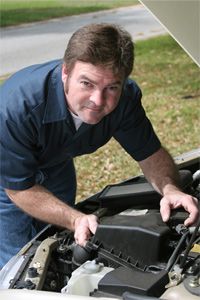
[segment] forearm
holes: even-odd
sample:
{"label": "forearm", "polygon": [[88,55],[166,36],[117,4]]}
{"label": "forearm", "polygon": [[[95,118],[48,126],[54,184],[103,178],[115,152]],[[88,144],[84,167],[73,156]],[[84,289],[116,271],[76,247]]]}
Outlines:
{"label": "forearm", "polygon": [[75,220],[79,217],[83,216],[83,214],[72,208],[66,204],[61,201],[45,188],[39,185],[36,185],[26,190],[20,191],[8,190],[7,188],[6,192],[10,199],[20,208],[28,214],[36,218],[48,223],[57,225],[74,231],[75,227]]}
{"label": "forearm", "polygon": [[172,158],[165,149],[162,148],[159,150],[151,156],[144,160],[140,162],[139,163],[140,166],[144,174],[147,179],[159,193],[163,195],[171,191],[175,190],[179,190],[179,175],[176,167]]}

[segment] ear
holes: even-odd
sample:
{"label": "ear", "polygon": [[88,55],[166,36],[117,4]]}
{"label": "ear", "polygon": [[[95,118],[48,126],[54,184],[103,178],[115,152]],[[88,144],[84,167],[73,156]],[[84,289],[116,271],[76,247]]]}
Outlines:
{"label": "ear", "polygon": [[62,79],[63,83],[65,83],[67,79],[68,75],[68,72],[67,67],[64,63],[62,66]]}

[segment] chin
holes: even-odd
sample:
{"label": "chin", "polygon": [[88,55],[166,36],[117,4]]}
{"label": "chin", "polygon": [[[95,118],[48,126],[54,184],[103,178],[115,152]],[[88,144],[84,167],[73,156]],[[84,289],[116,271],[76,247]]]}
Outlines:
{"label": "chin", "polygon": [[86,117],[82,116],[82,118],[80,115],[80,117],[83,121],[84,123],[94,125],[100,122],[104,116],[98,117],[99,118],[95,117],[97,118],[91,117]]}
{"label": "chin", "polygon": [[93,125],[98,124],[101,120],[103,118],[97,120],[93,120],[89,119],[90,120],[86,119],[85,121],[82,121],[87,124]]}

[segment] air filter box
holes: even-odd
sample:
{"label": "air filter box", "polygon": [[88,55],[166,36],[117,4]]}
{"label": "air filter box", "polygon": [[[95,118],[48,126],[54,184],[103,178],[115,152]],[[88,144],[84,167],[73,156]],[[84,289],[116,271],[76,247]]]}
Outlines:
{"label": "air filter box", "polygon": [[140,264],[145,265],[157,264],[159,261],[163,261],[167,251],[167,246],[169,239],[170,229],[162,220],[159,212],[151,212],[144,215],[134,216],[118,214],[114,216],[104,218],[99,225],[93,239],[93,243],[99,244],[101,248],[112,251],[115,255],[119,255],[124,259],[132,258],[134,261],[138,261]]}

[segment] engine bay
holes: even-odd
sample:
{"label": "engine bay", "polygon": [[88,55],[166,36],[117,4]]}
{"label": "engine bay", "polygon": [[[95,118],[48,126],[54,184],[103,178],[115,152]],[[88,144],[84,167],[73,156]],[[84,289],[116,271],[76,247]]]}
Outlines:
{"label": "engine bay", "polygon": [[[168,222],[164,223],[161,218],[159,210],[160,197],[147,182],[145,178],[141,175],[120,184],[106,187],[103,191],[77,204],[77,208],[85,213],[95,213],[99,219],[99,224],[96,232],[87,243],[84,248],[75,243],[73,232],[50,224],[17,254],[21,259],[20,267],[16,273],[10,270],[9,276],[4,276],[4,288],[46,291],[68,295],[75,295],[102,298],[109,298],[129,300],[140,299],[197,299],[200,295],[200,232],[199,228],[200,222],[194,226],[188,228],[183,225],[188,213],[180,209],[173,211]],[[196,168],[198,164],[194,163],[180,171],[183,190],[200,200],[200,175]],[[171,298],[171,290],[178,294],[177,298]],[[175,290],[181,287],[181,292]]]}

